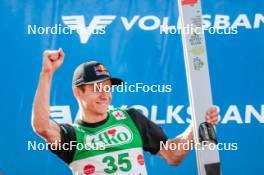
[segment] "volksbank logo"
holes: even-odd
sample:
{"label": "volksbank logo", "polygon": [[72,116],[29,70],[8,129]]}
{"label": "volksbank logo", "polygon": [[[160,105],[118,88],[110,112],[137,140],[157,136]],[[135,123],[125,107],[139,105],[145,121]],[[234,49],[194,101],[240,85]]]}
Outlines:
{"label": "volksbank logo", "polygon": [[116,17],[117,16],[106,15],[104,16],[94,16],[88,26],[86,26],[84,16],[62,16],[62,19],[65,24],[72,30],[76,30],[80,37],[81,43],[87,43],[89,39],[92,34],[105,34],[105,30],[106,26],[112,23],[112,22]]}
{"label": "volksbank logo", "polygon": [[117,146],[130,143],[131,142],[133,138],[133,134],[130,129],[123,125],[115,125],[117,126],[112,126],[103,130],[99,132],[94,135],[86,135],[85,138],[86,143],[85,144],[92,148],[90,149],[103,148],[101,147],[106,148]]}
{"label": "volksbank logo", "polygon": [[[90,38],[93,34],[106,34],[106,29],[110,24],[116,20],[121,23],[121,27],[125,27],[124,28],[127,32],[136,27],[140,28],[141,30],[148,31],[159,30],[161,34],[171,34],[171,29],[181,28],[179,17],[176,22],[169,17],[160,17],[152,15],[142,16],[136,15],[132,17],[122,17],[118,18],[114,15],[105,15],[93,16],[91,20],[88,25],[83,15],[76,15],[74,16],[62,16],[62,19],[65,25],[67,25],[72,31],[76,31],[80,38],[81,43],[84,44],[88,42]],[[232,18],[228,15],[224,15],[220,14],[212,15],[207,14],[203,15],[203,27],[206,28],[226,29],[230,28],[233,29],[237,28],[252,29],[257,29],[263,26],[264,20],[264,14],[258,13],[254,15],[254,19],[250,19],[246,14],[239,14],[235,17],[232,16]],[[230,34],[236,34],[235,32]]]}

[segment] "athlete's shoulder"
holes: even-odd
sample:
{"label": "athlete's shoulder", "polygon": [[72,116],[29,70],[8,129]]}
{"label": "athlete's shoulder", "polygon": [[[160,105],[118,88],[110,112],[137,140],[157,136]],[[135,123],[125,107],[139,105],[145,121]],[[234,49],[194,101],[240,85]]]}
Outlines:
{"label": "athlete's shoulder", "polygon": [[129,114],[131,118],[135,120],[135,119],[142,120],[148,120],[148,119],[143,113],[138,111],[137,109],[133,108],[128,108],[124,111]]}
{"label": "athlete's shoulder", "polygon": [[68,133],[68,132],[73,130],[73,128],[74,124],[65,123],[61,123],[60,125],[59,123],[59,126],[64,133]]}

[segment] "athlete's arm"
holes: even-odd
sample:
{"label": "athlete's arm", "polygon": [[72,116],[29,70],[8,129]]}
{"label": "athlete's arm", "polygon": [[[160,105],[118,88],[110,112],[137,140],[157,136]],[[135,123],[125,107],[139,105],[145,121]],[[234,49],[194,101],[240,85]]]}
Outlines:
{"label": "athlete's arm", "polygon": [[[178,165],[184,158],[188,153],[192,147],[193,139],[193,130],[192,123],[183,133],[179,135],[175,138],[167,141],[168,146],[165,148],[166,147],[161,148],[158,153],[160,155],[165,159],[168,164],[173,165]],[[206,118],[207,123],[209,123],[215,125],[218,123],[218,113],[216,108],[214,107],[212,107],[208,110]],[[173,144],[173,146],[169,146],[171,144]],[[176,144],[176,148],[175,150],[175,146]],[[171,149],[172,147],[173,149],[173,150]]]}
{"label": "athlete's arm", "polygon": [[34,100],[33,104],[32,119],[32,126],[35,132],[42,137],[49,143],[57,143],[60,139],[60,129],[58,125],[54,123],[50,122],[49,118],[50,106],[50,93],[52,77],[55,71],[60,67],[63,62],[64,58],[64,53],[61,48],[57,51],[53,50],[50,50],[44,51],[43,55],[42,72],[41,70],[39,81]]}
{"label": "athlete's arm", "polygon": [[[190,149],[186,149],[186,144],[188,144],[188,148],[191,148],[192,145],[191,145],[193,138],[193,129],[191,124],[181,135],[179,135],[175,138],[167,141],[166,146],[167,147],[161,147],[158,153],[158,154],[162,156],[167,163],[171,165],[178,165],[184,158],[188,153]],[[184,149],[180,146],[183,145],[183,142],[185,145],[185,149]],[[171,150],[172,147],[175,150]],[[168,146],[171,145],[173,146]],[[176,148],[175,146],[176,144]]]}
{"label": "athlete's arm", "polygon": [[160,126],[159,126],[150,120],[140,112],[133,108],[130,108],[125,111],[130,115],[130,116],[134,122],[141,136],[143,144],[143,150],[148,152],[152,154],[156,154],[159,152],[160,148],[160,144],[163,143],[165,144],[168,139],[168,138]]}

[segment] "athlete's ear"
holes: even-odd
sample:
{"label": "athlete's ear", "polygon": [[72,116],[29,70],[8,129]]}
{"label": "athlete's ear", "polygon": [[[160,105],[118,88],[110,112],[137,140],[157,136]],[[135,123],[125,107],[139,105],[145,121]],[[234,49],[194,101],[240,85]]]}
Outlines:
{"label": "athlete's ear", "polygon": [[77,99],[81,99],[80,98],[82,92],[81,89],[77,87],[73,87],[73,91],[74,95]]}

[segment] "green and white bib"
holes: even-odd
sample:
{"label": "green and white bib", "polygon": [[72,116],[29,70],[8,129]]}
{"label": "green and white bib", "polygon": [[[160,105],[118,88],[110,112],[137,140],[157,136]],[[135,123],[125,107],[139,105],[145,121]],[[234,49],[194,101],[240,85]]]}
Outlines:
{"label": "green and white bib", "polygon": [[113,110],[109,110],[108,113],[109,118],[106,123],[94,128],[88,127],[81,125],[73,125],[74,130],[76,134],[77,145],[73,160],[70,165],[74,175],[109,175],[107,174],[116,175],[147,175],[146,169],[144,161],[142,145],[142,140],[139,132],[137,128],[127,112],[118,108]]}

